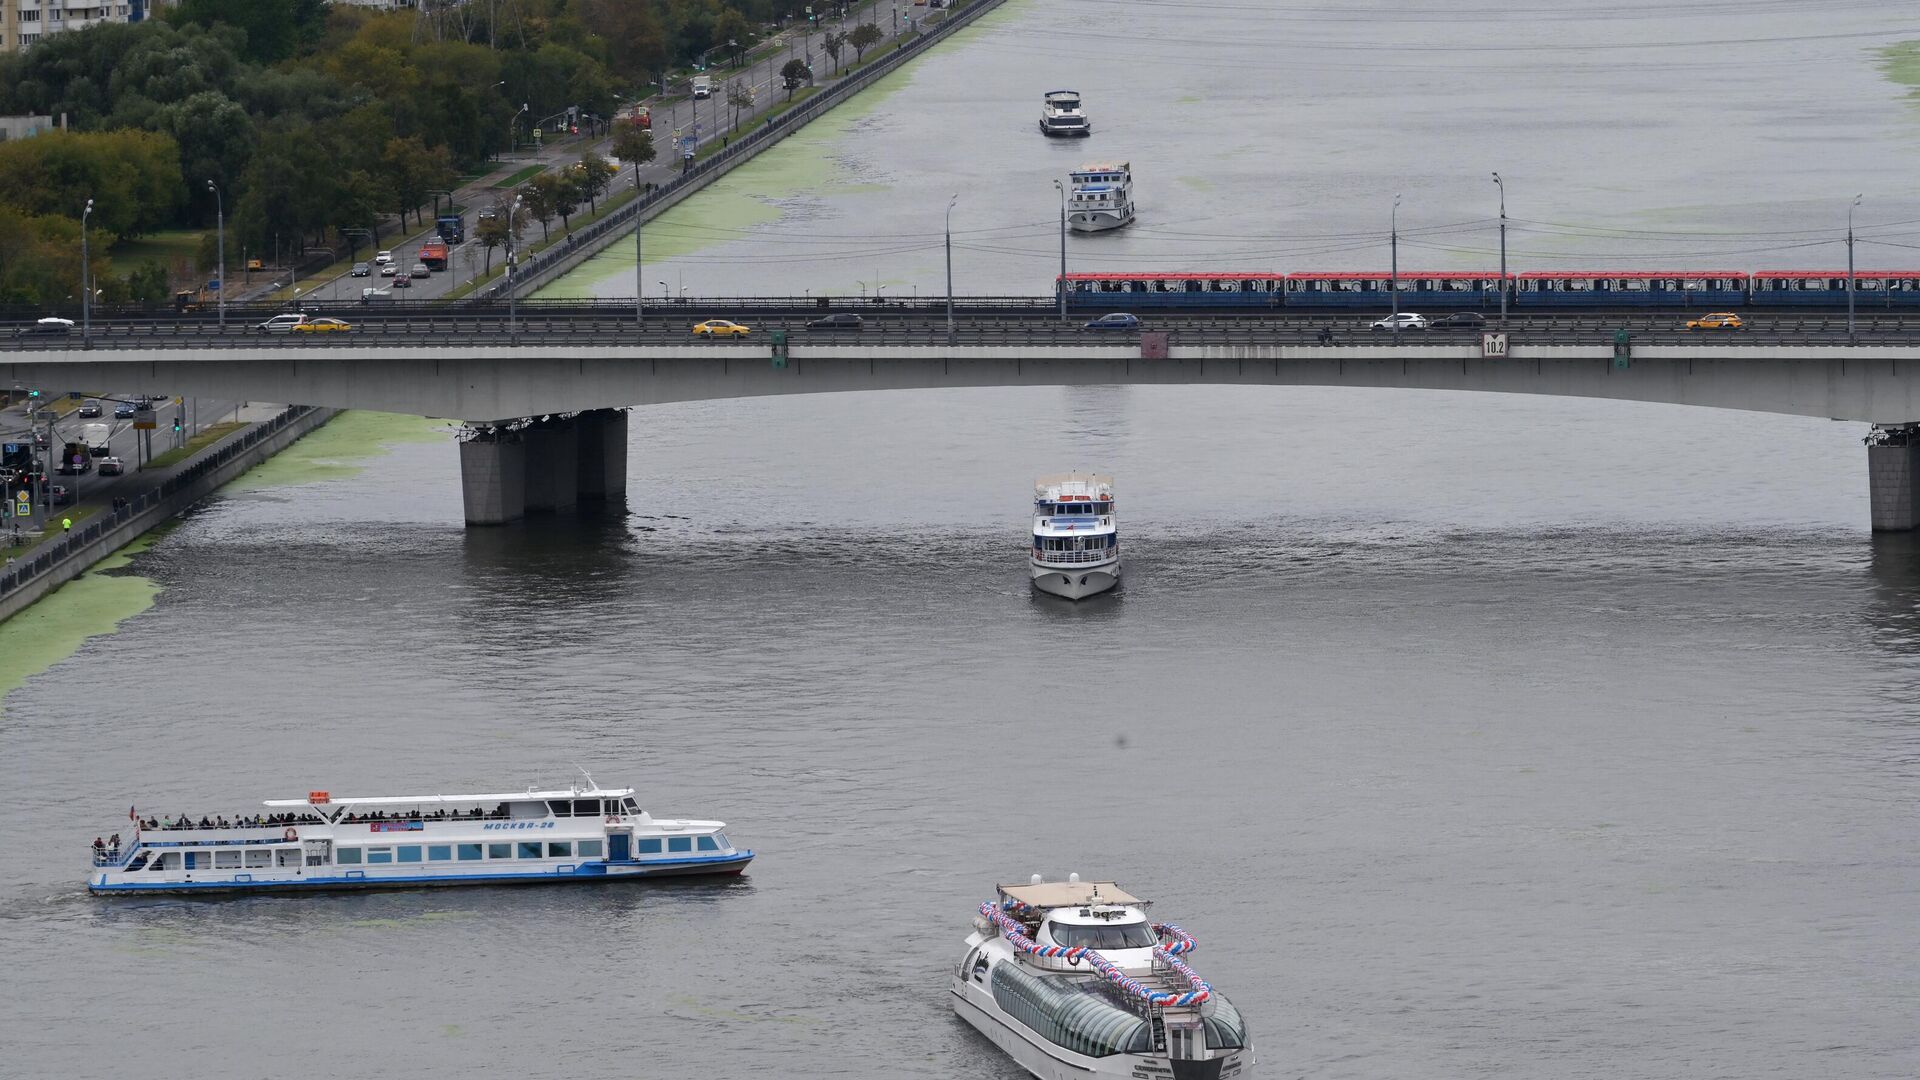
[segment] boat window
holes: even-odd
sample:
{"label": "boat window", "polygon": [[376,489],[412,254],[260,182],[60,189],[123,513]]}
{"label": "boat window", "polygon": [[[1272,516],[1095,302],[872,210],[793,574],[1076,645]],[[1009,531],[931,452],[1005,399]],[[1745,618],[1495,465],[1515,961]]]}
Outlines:
{"label": "boat window", "polygon": [[457,844],[457,853],[459,861],[477,861],[483,859],[483,844]]}
{"label": "boat window", "polygon": [[1026,973],[1015,962],[993,965],[989,984],[997,1004],[1022,1024],[1057,1045],[1077,1053],[1098,1057],[1121,1053],[1147,1053],[1150,1047],[1148,1021],[1107,1001],[1096,988],[1055,976],[1050,978]]}
{"label": "boat window", "polygon": [[575,816],[596,816],[600,814],[600,801],[596,799],[573,800],[573,812]]}
{"label": "boat window", "polygon": [[277,865],[282,868],[289,867],[298,867],[303,865],[301,848],[287,848],[285,849],[277,849]]}
{"label": "boat window", "polygon": [[335,850],[336,863],[342,865],[358,865],[362,863],[362,849],[357,847],[342,847]]}
{"label": "boat window", "polygon": [[1054,942],[1067,947],[1087,947],[1099,951],[1121,949],[1152,948],[1158,943],[1156,937],[1145,922],[1090,925],[1071,925],[1055,922],[1050,924],[1050,932]]}
{"label": "boat window", "polygon": [[557,817],[571,816],[571,803],[567,800],[553,800],[546,804],[550,812]]}
{"label": "boat window", "polygon": [[245,865],[250,868],[262,868],[271,866],[271,851],[264,849],[253,849],[245,852]]}
{"label": "boat window", "polygon": [[625,810],[631,814],[638,814],[640,811],[636,800],[632,798],[626,798],[623,803]]}
{"label": "boat window", "polygon": [[488,848],[488,858],[493,859],[508,859],[512,857],[512,843],[489,843]]}
{"label": "boat window", "polygon": [[1224,996],[1215,991],[1211,998],[1213,1008],[1210,1014],[1203,1018],[1207,1047],[1214,1049],[1226,1049],[1241,1048],[1247,1045],[1247,1026],[1245,1020]]}
{"label": "boat window", "polygon": [[510,803],[509,816],[513,819],[536,819],[548,816],[548,807],[544,802],[536,801],[523,801]]}
{"label": "boat window", "polygon": [[241,867],[241,852],[237,850],[226,850],[214,852],[214,865],[215,869],[237,868]]}
{"label": "boat window", "polygon": [[417,863],[421,861],[422,849],[420,845],[403,845],[396,848],[396,862],[403,863]]}
{"label": "boat window", "polygon": [[182,866],[182,853],[177,852],[166,852],[160,859],[156,859],[150,869],[157,870],[163,869],[170,870],[179,870]]}
{"label": "boat window", "polygon": [[700,836],[698,839],[698,850],[703,851],[717,851],[721,849],[712,836]]}
{"label": "boat window", "polygon": [[669,852],[692,852],[692,837],[669,837],[667,847]]}
{"label": "boat window", "polygon": [[581,840],[576,843],[576,854],[582,858],[597,858],[603,856],[603,842],[599,840]]}
{"label": "boat window", "polygon": [[389,864],[393,862],[393,853],[391,848],[383,847],[366,849],[366,864]]}
{"label": "boat window", "polygon": [[519,842],[518,847],[518,858],[523,859],[537,859],[542,858],[542,845],[538,842]]}
{"label": "boat window", "polygon": [[429,861],[452,861],[452,845],[430,845],[427,849],[427,857]]}
{"label": "boat window", "polygon": [[188,870],[203,868],[207,865],[206,853],[192,852],[185,852],[184,868]]}
{"label": "boat window", "polygon": [[722,833],[715,834],[715,840],[718,848],[723,850],[727,849],[731,846],[726,834]]}
{"label": "boat window", "polygon": [[641,838],[636,841],[636,853],[641,854],[660,854],[662,850],[662,841],[658,838]]}
{"label": "boat window", "polygon": [[550,842],[546,846],[546,856],[550,858],[570,858],[572,854],[572,842]]}

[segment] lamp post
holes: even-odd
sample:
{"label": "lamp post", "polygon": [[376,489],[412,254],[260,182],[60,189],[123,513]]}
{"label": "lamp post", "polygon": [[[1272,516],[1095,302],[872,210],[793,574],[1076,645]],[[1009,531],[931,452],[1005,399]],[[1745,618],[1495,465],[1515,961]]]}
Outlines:
{"label": "lamp post", "polygon": [[951,246],[951,213],[957,203],[957,192],[951,198],[946,213],[945,244],[946,278],[946,315],[948,343],[952,344],[955,332]]}
{"label": "lamp post", "polygon": [[1065,189],[1061,181],[1056,179],[1052,182],[1060,196],[1059,238],[1060,242],[1060,274],[1057,288],[1058,294],[1059,316],[1063,324],[1067,318],[1067,258],[1066,247],[1067,225],[1067,197]]}
{"label": "lamp post", "polygon": [[1862,201],[1863,194],[1856,194],[1849,207],[1847,239],[1848,259],[1847,286],[1848,318],[1848,336],[1850,345],[1855,342],[1855,307],[1854,212]]}
{"label": "lamp post", "polygon": [[94,206],[94,200],[89,198],[85,205],[82,218],[82,268],[81,285],[83,308],[83,347],[90,347],[90,305],[91,295],[88,235],[88,219]]}
{"label": "lamp post", "polygon": [[223,200],[220,192],[214,181],[208,180],[206,189],[215,195],[217,211],[217,235],[219,287],[217,292],[218,324],[223,334],[225,324],[224,319],[226,287],[226,279],[224,263],[224,219]]}
{"label": "lamp post", "polygon": [[511,153],[517,149],[517,125],[519,116],[529,113],[531,104],[523,102],[522,108],[510,117],[509,124],[509,141],[508,152]]}
{"label": "lamp post", "polygon": [[1505,329],[1507,320],[1508,289],[1507,272],[1506,243],[1507,220],[1504,208],[1504,184],[1498,172],[1493,172],[1492,177],[1499,191],[1500,278],[1500,320],[1502,328]]}
{"label": "lamp post", "polygon": [[516,254],[514,244],[517,234],[518,217],[522,204],[522,197],[516,195],[510,210],[508,226],[508,245],[506,274],[507,280],[507,288],[510,310],[510,342],[517,345],[517,305],[515,273]]}
{"label": "lamp post", "polygon": [[642,242],[643,220],[640,203],[642,189],[641,166],[636,162],[633,182],[636,194],[635,207],[635,256],[636,278],[636,330],[643,326],[644,306],[644,286],[642,252]]}
{"label": "lamp post", "polygon": [[1390,327],[1397,344],[1400,327],[1397,317],[1398,313],[1397,260],[1397,210],[1401,200],[1401,195],[1396,193],[1390,215],[1390,249],[1391,253],[1390,278]]}

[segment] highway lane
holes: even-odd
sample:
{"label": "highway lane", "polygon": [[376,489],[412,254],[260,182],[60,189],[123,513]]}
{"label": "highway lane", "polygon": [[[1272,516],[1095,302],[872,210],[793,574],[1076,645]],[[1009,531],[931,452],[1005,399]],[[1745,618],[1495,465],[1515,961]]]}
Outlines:
{"label": "highway lane", "polygon": [[[109,412],[102,418],[82,418],[73,413],[53,422],[51,446],[41,450],[47,461],[56,463],[64,441],[82,441],[85,425],[100,423],[111,424],[110,456],[121,458],[126,472],[120,476],[102,476],[99,471],[100,458],[91,459],[89,472],[77,475],[62,475],[49,466],[49,485],[65,487],[84,502],[110,505],[114,497],[132,498],[150,491],[159,483],[155,475],[140,471],[138,441],[144,433],[134,429],[132,419],[114,419],[110,413],[114,399],[132,399],[132,393],[118,393],[99,397]],[[181,415],[183,425],[182,440],[216,423],[232,419],[239,401],[202,398],[178,403],[169,398],[156,405],[154,412],[157,426],[152,441],[154,454],[161,454],[178,446],[172,428],[174,416]],[[9,412],[0,423],[0,436],[7,441],[27,441],[32,438],[21,415]],[[38,528],[44,509],[36,503],[33,519],[6,519],[5,526],[20,525],[22,529]],[[52,516],[56,522],[68,506],[53,507]],[[36,425],[43,432],[48,426],[43,422]]]}

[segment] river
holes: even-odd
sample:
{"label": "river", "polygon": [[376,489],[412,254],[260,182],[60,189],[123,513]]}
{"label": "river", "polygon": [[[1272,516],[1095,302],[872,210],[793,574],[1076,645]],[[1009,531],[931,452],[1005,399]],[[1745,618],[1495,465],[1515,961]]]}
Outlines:
{"label": "river", "polygon": [[[1264,1076],[1376,1078],[1808,1076],[1905,1080],[1919,1072],[1920,925],[1920,550],[1867,532],[1863,425],[1629,403],[1375,390],[1100,387],[859,394],[694,403],[636,410],[627,507],[485,531],[462,527],[455,446],[428,421],[349,414],[353,427],[226,490],[119,570],[129,594],[88,630],[54,619],[72,654],[18,680],[0,715],[11,807],[0,907],[9,1075],[70,1077],[815,1076],[1015,1079],[1013,1066],[948,1012],[943,987],[977,903],[1030,873],[1112,876],[1200,939],[1192,963],[1250,1018]],[[142,812],[230,812],[313,789],[368,794],[565,783],[579,765],[604,784],[634,784],[652,811],[722,818],[760,857],[737,882],[105,903],[82,892],[86,843]],[[1030,593],[1023,558],[1031,477],[1077,466],[1116,475],[1128,574],[1124,591],[1075,605]],[[989,64],[1006,31],[1063,16],[1174,19],[1199,6],[1019,3],[954,54]],[[1795,4],[1693,4],[1749,37],[1766,21],[1840,33],[1868,4],[1794,23]],[[1661,5],[1620,0],[1599,6],[1662,33]],[[1166,26],[1140,53],[1199,53]],[[1511,6],[1518,28],[1553,22],[1542,1]],[[1113,59],[1143,81],[1184,69]]]}

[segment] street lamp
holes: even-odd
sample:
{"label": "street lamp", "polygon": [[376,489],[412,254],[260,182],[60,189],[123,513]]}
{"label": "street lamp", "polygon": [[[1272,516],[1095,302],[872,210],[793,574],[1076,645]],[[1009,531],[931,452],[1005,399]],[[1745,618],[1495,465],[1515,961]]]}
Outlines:
{"label": "street lamp", "polygon": [[517,345],[517,305],[515,273],[516,256],[514,242],[517,236],[518,217],[522,206],[523,198],[517,195],[510,209],[508,228],[508,244],[506,276],[510,313],[510,342]]}
{"label": "street lamp", "polygon": [[215,195],[217,210],[217,234],[219,287],[217,291],[217,303],[220,329],[224,333],[224,319],[226,287],[226,278],[224,264],[224,219],[223,200],[220,192],[214,181],[208,180],[206,189]]}
{"label": "street lamp", "polygon": [[1066,298],[1067,282],[1067,265],[1066,244],[1067,222],[1067,194],[1061,180],[1056,179],[1052,182],[1060,196],[1059,236],[1060,240],[1060,272],[1058,286],[1059,317],[1064,324],[1067,318]]}
{"label": "street lamp", "polygon": [[657,279],[657,283],[662,287],[663,300],[670,300],[671,296],[670,287],[666,281]]}
{"label": "street lamp", "polygon": [[946,307],[948,343],[952,345],[955,332],[951,245],[951,213],[957,203],[958,194],[954,192],[946,212],[945,245],[946,277]]}
{"label": "street lamp", "polygon": [[517,125],[519,116],[526,114],[530,111],[530,104],[523,102],[522,108],[510,117],[509,124],[509,141],[508,152],[510,153],[517,149]]}
{"label": "street lamp", "polygon": [[1397,210],[1401,202],[1401,195],[1396,192],[1390,217],[1390,233],[1391,255],[1390,280],[1391,307],[1390,327],[1397,343],[1400,328],[1397,316],[1398,310],[1397,261]]}
{"label": "street lamp", "polygon": [[1504,208],[1504,184],[1498,172],[1493,172],[1492,177],[1499,191],[1500,276],[1500,319],[1503,330],[1507,321],[1508,288],[1507,273],[1506,240],[1507,220]]}
{"label": "street lamp", "polygon": [[94,206],[94,199],[88,198],[83,211],[82,224],[82,267],[81,286],[83,306],[83,347],[90,347],[90,307],[91,289],[90,282],[88,234],[88,219]]}
{"label": "street lamp", "polygon": [[633,182],[636,194],[635,203],[635,256],[636,278],[636,330],[643,326],[644,306],[644,286],[642,252],[642,239],[643,225],[642,208],[640,204],[642,188],[641,175],[641,166],[636,162]]}
{"label": "street lamp", "polygon": [[1850,344],[1855,343],[1855,307],[1854,212],[1861,203],[1864,194],[1856,194],[1849,207],[1847,240],[1848,258],[1847,290],[1848,312],[1848,335]]}

